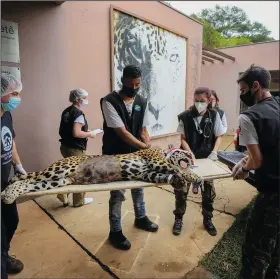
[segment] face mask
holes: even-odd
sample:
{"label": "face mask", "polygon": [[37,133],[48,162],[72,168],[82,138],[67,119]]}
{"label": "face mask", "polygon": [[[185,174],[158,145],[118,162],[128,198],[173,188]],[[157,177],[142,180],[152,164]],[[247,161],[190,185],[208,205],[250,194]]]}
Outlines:
{"label": "face mask", "polygon": [[4,111],[11,111],[17,108],[21,102],[21,99],[19,98],[12,97],[10,98],[8,103],[4,103],[2,102],[1,104]]}
{"label": "face mask", "polygon": [[81,99],[80,106],[83,106],[81,107],[88,105],[89,101],[86,99]]}
{"label": "face mask", "polygon": [[212,103],[212,108],[215,108],[216,106],[216,102],[214,100]]}
{"label": "face mask", "polygon": [[121,93],[127,97],[132,98],[134,98],[137,94],[140,88],[130,88],[124,85],[123,86],[121,92]]}
{"label": "face mask", "polygon": [[200,113],[207,109],[208,104],[207,103],[199,102],[195,102],[195,106],[198,112]]}
{"label": "face mask", "polygon": [[246,105],[249,107],[253,106],[255,103],[254,93],[250,90],[245,93],[241,95],[240,94],[240,98],[245,104]]}

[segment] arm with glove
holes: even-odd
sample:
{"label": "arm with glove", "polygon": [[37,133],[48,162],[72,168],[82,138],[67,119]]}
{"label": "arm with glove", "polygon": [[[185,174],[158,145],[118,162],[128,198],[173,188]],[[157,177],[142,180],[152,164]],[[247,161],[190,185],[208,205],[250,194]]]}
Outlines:
{"label": "arm with glove", "polygon": [[240,145],[248,147],[247,148],[249,156],[243,159],[233,168],[232,175],[234,180],[243,179],[247,178],[249,175],[249,171],[258,169],[262,163],[262,155],[260,150],[258,136],[256,132],[255,128],[251,120],[245,115],[239,115],[239,130],[240,128],[239,141]]}
{"label": "arm with glove", "polygon": [[238,164],[236,164],[232,171],[232,175],[234,180],[242,179],[246,179],[249,175],[249,171],[258,169],[261,165],[262,161],[262,157],[260,149],[258,144],[247,145],[247,147],[249,155],[241,160],[240,160]]}
{"label": "arm with glove", "polygon": [[214,161],[217,161],[218,160],[217,153],[218,150],[222,141],[222,137],[221,136],[217,136],[219,137],[216,137],[215,145],[214,148],[208,157],[208,159],[210,159]]}
{"label": "arm with glove", "polygon": [[15,140],[13,140],[12,158],[14,168],[16,173],[20,173],[21,174],[26,175],[27,173],[24,169],[21,163],[20,158],[17,151]]}
{"label": "arm with glove", "polygon": [[100,130],[102,129],[91,130],[89,130],[86,132],[82,131],[82,128],[84,124],[76,122],[75,121],[73,128],[73,136],[77,138],[89,138],[87,137],[95,138],[97,134],[102,133],[100,132],[104,132]]}
{"label": "arm with glove", "polygon": [[103,131],[102,129],[96,129],[94,130],[88,130],[89,134],[90,132],[90,137],[95,138],[93,137],[97,137],[95,136],[99,134],[104,132]]}
{"label": "arm with glove", "polygon": [[232,170],[232,172],[233,180],[244,179],[248,177],[248,171],[245,171],[244,165],[245,166],[247,161],[249,158],[248,156],[242,159],[236,164]]}
{"label": "arm with glove", "polygon": [[225,130],[222,123],[221,119],[218,112],[217,112],[215,121],[214,126],[214,132],[216,139],[214,147],[212,151],[208,157],[208,159],[210,159],[214,161],[218,161],[217,152],[218,151],[222,141],[222,136],[225,134]]}

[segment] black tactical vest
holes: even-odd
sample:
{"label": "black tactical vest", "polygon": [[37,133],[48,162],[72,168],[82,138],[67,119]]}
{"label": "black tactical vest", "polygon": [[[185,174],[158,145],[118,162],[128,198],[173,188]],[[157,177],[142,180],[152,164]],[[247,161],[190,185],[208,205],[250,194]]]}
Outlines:
{"label": "black tactical vest", "polygon": [[73,130],[74,122],[79,116],[83,115],[85,120],[85,124],[86,125],[82,126],[82,131],[87,132],[88,130],[88,126],[84,113],[80,110],[74,106],[70,106],[63,111],[61,116],[61,120],[60,124],[59,133],[61,137],[60,141],[62,145],[66,146],[66,147],[84,150],[86,150],[87,144],[87,138],[75,138],[73,135]]}
{"label": "black tactical vest", "polygon": [[246,111],[242,112],[242,114],[247,115],[254,125],[256,132],[258,136],[259,144],[262,155],[262,163],[260,168],[255,170],[256,188],[261,192],[279,191],[280,176],[279,171],[280,173],[279,157],[280,151],[279,147],[280,137],[279,131],[280,127],[280,104],[279,97],[271,97],[273,98],[268,98],[247,109]]}
{"label": "black tactical vest", "polygon": [[224,113],[224,111],[218,108],[214,109],[219,113],[221,120],[222,120]]}
{"label": "black tactical vest", "polygon": [[136,95],[134,102],[131,116],[129,116],[128,112],[125,105],[123,101],[118,93],[114,91],[103,98],[100,101],[101,108],[104,120],[103,125],[104,134],[103,135],[103,144],[102,148],[103,154],[110,155],[131,153],[139,150],[125,142],[116,134],[115,129],[107,126],[104,116],[102,108],[102,101],[104,100],[110,103],[115,109],[122,120],[124,124],[126,129],[136,138],[140,140],[141,133],[143,124],[144,116],[147,104],[147,101],[139,95]]}
{"label": "black tactical vest", "polygon": [[[188,110],[178,115],[178,119],[182,121],[184,125],[184,129],[186,140],[192,151],[197,159],[206,158],[210,155],[214,147],[216,139],[214,132],[214,126],[216,118],[217,112],[214,110],[207,110],[203,116],[201,121],[199,125],[200,129],[203,133],[199,133],[196,127],[195,123],[196,119],[195,119],[197,115],[194,115],[194,111]],[[206,135],[207,137],[203,136]]]}

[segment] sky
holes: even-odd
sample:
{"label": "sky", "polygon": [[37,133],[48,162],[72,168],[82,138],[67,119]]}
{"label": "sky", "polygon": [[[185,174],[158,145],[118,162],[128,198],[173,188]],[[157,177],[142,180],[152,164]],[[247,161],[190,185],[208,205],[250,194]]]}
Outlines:
{"label": "sky", "polygon": [[175,8],[188,15],[201,12],[202,9],[207,8],[214,8],[216,4],[223,6],[229,5],[230,6],[237,6],[243,9],[246,13],[250,21],[257,21],[263,24],[266,28],[272,32],[270,35],[272,37],[276,40],[279,40],[279,1],[170,1],[171,5]]}

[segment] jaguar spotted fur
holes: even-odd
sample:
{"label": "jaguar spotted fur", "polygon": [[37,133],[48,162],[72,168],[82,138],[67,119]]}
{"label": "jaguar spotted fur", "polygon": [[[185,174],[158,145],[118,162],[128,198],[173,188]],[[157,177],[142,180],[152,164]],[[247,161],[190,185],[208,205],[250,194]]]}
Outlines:
{"label": "jaguar spotted fur", "polygon": [[54,163],[42,172],[34,173],[29,173],[26,175],[15,176],[10,184],[1,194],[1,198],[5,204],[11,204],[20,196],[27,193],[47,190],[72,184],[80,185],[84,185],[126,180],[138,180],[156,183],[169,183],[176,189],[182,189],[186,186],[188,182],[197,183],[202,183],[203,179],[197,175],[188,167],[191,162],[191,155],[186,151],[179,149],[169,149],[165,151],[153,148],[138,151],[134,153],[121,155],[112,155],[94,156],[88,155],[76,156],[65,158]]}

